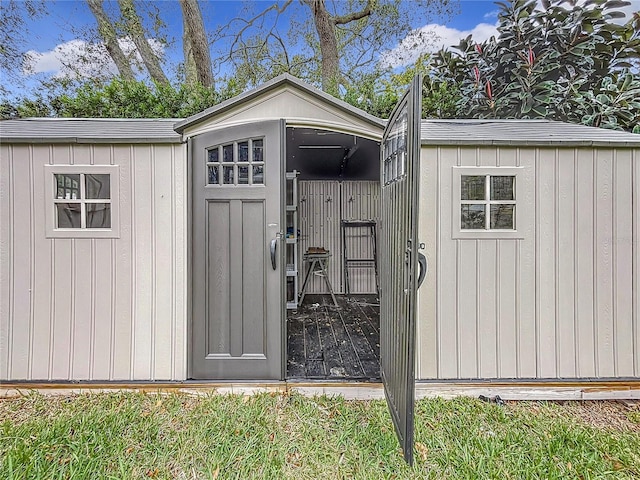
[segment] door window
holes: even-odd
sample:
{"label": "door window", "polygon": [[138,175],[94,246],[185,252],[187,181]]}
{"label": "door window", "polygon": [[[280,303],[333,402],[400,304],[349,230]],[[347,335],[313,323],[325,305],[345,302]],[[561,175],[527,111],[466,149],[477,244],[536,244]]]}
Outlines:
{"label": "door window", "polygon": [[253,138],[210,147],[205,157],[206,162],[208,185],[264,185],[264,158],[264,138]]}

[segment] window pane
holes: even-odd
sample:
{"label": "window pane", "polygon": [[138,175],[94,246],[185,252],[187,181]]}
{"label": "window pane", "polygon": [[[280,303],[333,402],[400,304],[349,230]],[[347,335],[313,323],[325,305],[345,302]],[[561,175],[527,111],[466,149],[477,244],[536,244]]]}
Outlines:
{"label": "window pane", "polygon": [[81,207],[80,203],[56,203],[57,217],[57,224],[56,228],[81,228]]}
{"label": "window pane", "polygon": [[111,228],[111,208],[110,204],[93,203],[91,204],[86,204],[87,215],[86,228]]}
{"label": "window pane", "polygon": [[207,162],[212,163],[219,162],[220,158],[219,157],[219,151],[218,147],[216,147],[208,151]]}
{"label": "window pane", "polygon": [[494,204],[489,207],[491,212],[490,219],[490,229],[507,229],[514,230],[514,209],[515,205],[512,204],[508,205],[498,205]]}
{"label": "window pane", "polygon": [[234,167],[232,166],[223,166],[223,184],[234,184]]}
{"label": "window pane", "polygon": [[239,165],[238,168],[238,184],[248,184],[249,182],[249,166]]}
{"label": "window pane", "polygon": [[491,200],[515,200],[514,196],[515,176],[491,176]]}
{"label": "window pane", "polygon": [[248,141],[243,141],[245,142],[239,142],[238,145],[238,161],[241,162],[248,162],[249,160],[249,148]]}
{"label": "window pane", "polygon": [[253,168],[253,176],[252,183],[255,184],[264,184],[264,167],[261,165],[254,165]]}
{"label": "window pane", "polygon": [[264,146],[263,141],[262,139],[252,140],[253,154],[252,162],[263,162],[264,160],[264,155],[263,157],[264,150]]}
{"label": "window pane", "polygon": [[219,181],[218,166],[208,166],[208,183],[211,184],[219,184]]}
{"label": "window pane", "polygon": [[461,180],[461,200],[485,200],[485,176],[472,176],[462,175]]}
{"label": "window pane", "polygon": [[110,174],[85,174],[85,194],[87,199],[110,199]]}
{"label": "window pane", "polygon": [[227,145],[223,146],[223,161],[226,162],[232,162],[234,161],[233,154],[233,145],[231,144],[232,145]]}
{"label": "window pane", "polygon": [[482,204],[465,204],[461,206],[461,229],[485,229],[485,206]]}
{"label": "window pane", "polygon": [[80,183],[80,175],[78,174],[64,175],[66,174],[55,174],[57,187],[58,185],[56,198],[61,199],[80,199],[80,191],[79,187]]}

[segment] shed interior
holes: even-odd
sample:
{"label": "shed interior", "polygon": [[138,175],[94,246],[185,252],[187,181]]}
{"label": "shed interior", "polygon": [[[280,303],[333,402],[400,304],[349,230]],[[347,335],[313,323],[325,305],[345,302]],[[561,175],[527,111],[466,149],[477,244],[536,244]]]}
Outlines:
{"label": "shed interior", "polygon": [[287,287],[287,378],[346,380],[379,380],[379,308],[376,251],[380,208],[379,163],[379,142],[350,134],[322,129],[288,127],[286,143],[286,212],[287,230],[286,241]]}

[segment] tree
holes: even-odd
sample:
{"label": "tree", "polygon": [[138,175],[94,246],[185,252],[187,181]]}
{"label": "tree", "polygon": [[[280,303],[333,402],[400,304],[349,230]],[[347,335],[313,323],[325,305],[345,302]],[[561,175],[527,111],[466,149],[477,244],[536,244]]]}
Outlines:
{"label": "tree", "polygon": [[183,14],[184,30],[183,42],[186,79],[189,84],[199,83],[206,87],[210,87],[214,84],[209,46],[205,31],[201,12],[197,0],[180,0],[181,9]]}
{"label": "tree", "polygon": [[45,10],[42,0],[2,0],[0,3],[0,70],[4,79],[0,84],[0,94],[5,95],[7,92],[5,82],[10,81],[17,85],[21,80],[18,71],[15,67],[20,66],[22,62],[16,61],[24,56],[23,48],[29,36],[26,26],[26,19],[41,16]]}
{"label": "tree", "polygon": [[338,94],[338,88],[340,80],[339,75],[339,59],[338,38],[336,29],[337,25],[347,25],[370,16],[374,4],[374,0],[367,0],[364,6],[357,11],[353,11],[343,15],[331,14],[327,9],[325,0],[302,0],[311,10],[320,46],[322,77],[322,87],[324,91],[336,95]]}
{"label": "tree", "polygon": [[436,73],[433,84],[437,86],[439,81],[454,84],[459,88],[460,98],[457,104],[457,116],[476,118],[547,118],[604,127],[631,130],[640,128],[640,76],[630,68],[633,60],[640,58],[640,33],[633,20],[624,25],[617,25],[611,21],[625,16],[617,9],[630,3],[614,0],[592,0],[583,4],[561,0],[546,3],[546,8],[539,9],[534,0],[513,0],[508,3],[499,3],[499,35],[479,44],[470,37],[463,39],[457,47],[458,53],[443,50],[434,56],[433,65]]}
{"label": "tree", "polygon": [[[238,68],[246,58],[260,62],[256,57],[260,50],[269,52],[269,56],[278,58],[282,69],[293,69],[307,81],[336,96],[343,96],[346,90],[354,91],[371,77],[381,76],[389,71],[389,66],[381,65],[379,56],[383,50],[391,48],[412,31],[412,27],[416,22],[427,21],[433,13],[446,14],[450,12],[455,0],[353,0],[330,2],[323,0],[303,0],[296,2],[287,0],[271,4],[260,12],[256,13],[249,9],[242,15],[232,20],[213,36],[217,39],[231,38],[229,51],[220,57],[220,61],[233,61]],[[290,29],[285,42],[277,30],[277,21],[286,9],[289,16]],[[249,55],[244,55],[250,50],[254,51]]]}
{"label": "tree", "polygon": [[127,80],[134,80],[135,76],[130,63],[119,44],[117,31],[109,18],[103,7],[103,0],[87,0],[87,4],[95,17],[98,25],[98,32],[104,43],[106,49],[115,64],[120,76]]}
{"label": "tree", "polygon": [[168,80],[160,65],[160,60],[156,54],[152,49],[146,38],[146,34],[139,16],[135,8],[133,0],[118,0],[121,12],[125,22],[125,29],[132,39],[152,80],[158,83],[168,83]]}

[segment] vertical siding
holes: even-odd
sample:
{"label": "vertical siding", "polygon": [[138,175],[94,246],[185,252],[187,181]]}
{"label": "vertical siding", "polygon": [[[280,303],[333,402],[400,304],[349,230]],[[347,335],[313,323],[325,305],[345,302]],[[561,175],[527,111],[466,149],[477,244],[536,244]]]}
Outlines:
{"label": "vertical siding", "polygon": [[[418,378],[605,378],[637,376],[639,368],[638,285],[639,161],[637,149],[440,147],[423,149],[423,172],[421,207],[421,238],[427,238],[427,256],[436,259],[430,270],[432,277],[420,290],[420,304]],[[518,180],[517,229],[523,233],[522,239],[452,239],[451,216],[455,214],[451,187],[453,166],[525,166]]]}
{"label": "vertical siding", "polygon": [[13,315],[11,308],[13,304],[12,297],[13,256],[11,234],[12,236],[12,199],[13,195],[12,180],[13,173],[10,158],[14,154],[10,145],[0,143],[0,379],[5,379],[9,377],[10,369],[11,346],[10,342],[11,328],[9,320]]}
{"label": "vertical siding", "polygon": [[438,309],[436,281],[438,276],[439,263],[436,256],[437,234],[437,224],[440,214],[441,206],[438,196],[438,183],[440,164],[436,161],[439,157],[439,148],[422,148],[421,151],[419,212],[418,237],[420,242],[424,242],[425,248],[423,252],[428,262],[428,272],[418,292],[416,336],[416,349],[417,353],[416,370],[416,378],[438,378],[438,356],[439,350],[437,317],[439,318]]}
{"label": "vertical siding", "polygon": [[[616,376],[634,377],[634,312],[633,303],[634,293],[633,260],[628,262],[624,259],[633,259],[634,255],[633,231],[634,225],[634,207],[630,208],[616,203],[613,210],[613,252],[614,264],[613,281],[616,286],[614,293],[614,319],[615,345],[614,372]],[[613,190],[619,198],[634,198],[633,189],[633,167],[632,152],[629,150],[615,151],[615,159],[613,175]],[[635,200],[640,195],[640,191],[636,187]],[[635,249],[637,258],[638,240],[636,236]],[[637,226],[639,214],[636,207],[635,212]]]}
{"label": "vertical siding", "polygon": [[[186,155],[183,146],[117,145],[1,145],[0,212],[1,305],[0,310],[0,378],[6,380],[105,380],[184,379],[186,375],[186,203],[185,199]],[[45,234],[44,168],[45,164],[120,165],[120,237],[116,239],[48,239]]]}
{"label": "vertical siding", "polygon": [[[299,227],[301,232],[300,250],[303,254],[311,246],[323,247],[333,253],[329,263],[329,278],[335,293],[345,293],[342,238],[341,219],[372,219],[379,222],[379,184],[375,182],[354,181],[348,182],[326,181],[300,181],[298,185],[299,199]],[[350,268],[350,285],[352,293],[375,293],[375,277],[373,268]],[[349,239],[349,252],[358,251],[365,251],[365,255],[369,255],[368,236],[354,236]],[[307,288],[307,293],[328,293],[325,283],[320,277],[315,276],[309,280],[310,284]],[[306,272],[305,268],[300,268],[300,288]]]}
{"label": "vertical siding", "polygon": [[640,151],[634,150],[631,157],[632,169],[633,214],[632,241],[633,258],[632,305],[633,311],[631,317],[633,324],[633,331],[632,335],[633,339],[634,371],[634,376],[640,376]]}

